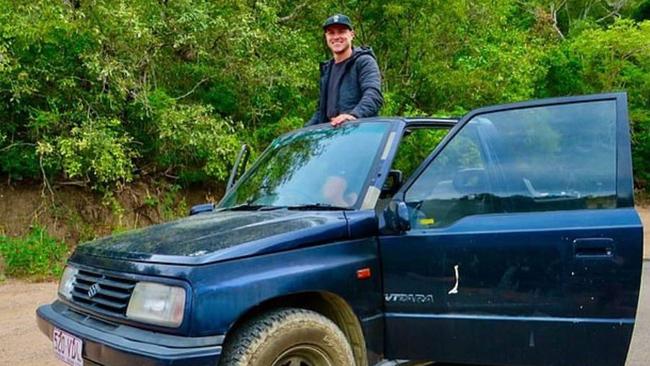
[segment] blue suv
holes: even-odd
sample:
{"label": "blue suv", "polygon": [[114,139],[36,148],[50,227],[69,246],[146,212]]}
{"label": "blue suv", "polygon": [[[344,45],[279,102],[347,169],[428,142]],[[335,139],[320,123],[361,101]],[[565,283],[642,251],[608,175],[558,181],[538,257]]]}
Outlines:
{"label": "blue suv", "polygon": [[277,138],[228,191],[218,206],[203,206],[188,218],[96,240],[78,247],[69,260],[60,283],[57,300],[36,310],[38,326],[53,342],[54,354],[68,365],[365,366],[392,359],[492,365],[624,366],[633,328],[641,279],[642,225],[634,208],[632,166],[626,94],[619,93],[542,100],[477,109],[461,119],[375,118],[349,122],[335,129],[326,124],[297,130]]}

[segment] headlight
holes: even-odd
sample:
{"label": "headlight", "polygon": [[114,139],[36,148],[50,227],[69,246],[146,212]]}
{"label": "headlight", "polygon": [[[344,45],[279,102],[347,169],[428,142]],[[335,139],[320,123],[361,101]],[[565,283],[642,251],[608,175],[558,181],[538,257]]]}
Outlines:
{"label": "headlight", "polygon": [[126,314],[127,318],[147,323],[164,326],[177,327],[182,323],[184,312],[186,294],[183,288],[148,282],[138,282],[133,290]]}
{"label": "headlight", "polygon": [[64,271],[60,280],[58,290],[59,295],[65,298],[65,299],[72,300],[72,294],[75,277],[78,273],[78,269],[74,267],[67,266]]}

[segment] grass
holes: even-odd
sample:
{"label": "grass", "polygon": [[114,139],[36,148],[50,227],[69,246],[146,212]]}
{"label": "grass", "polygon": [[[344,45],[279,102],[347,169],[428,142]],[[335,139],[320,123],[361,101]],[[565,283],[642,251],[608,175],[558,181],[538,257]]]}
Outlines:
{"label": "grass", "polygon": [[22,237],[14,237],[0,236],[0,274],[0,278],[4,276],[16,278],[22,278],[32,280],[41,280],[57,278],[61,275],[65,262],[69,254],[68,245],[49,236],[46,230],[37,226],[32,228],[30,232]]}

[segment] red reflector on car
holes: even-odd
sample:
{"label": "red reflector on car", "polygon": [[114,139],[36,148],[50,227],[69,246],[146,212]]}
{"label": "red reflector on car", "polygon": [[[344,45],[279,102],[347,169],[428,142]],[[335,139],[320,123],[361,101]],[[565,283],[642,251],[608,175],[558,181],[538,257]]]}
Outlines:
{"label": "red reflector on car", "polygon": [[364,268],[357,270],[357,279],[363,280],[361,279],[367,279],[371,277],[371,272],[370,268]]}

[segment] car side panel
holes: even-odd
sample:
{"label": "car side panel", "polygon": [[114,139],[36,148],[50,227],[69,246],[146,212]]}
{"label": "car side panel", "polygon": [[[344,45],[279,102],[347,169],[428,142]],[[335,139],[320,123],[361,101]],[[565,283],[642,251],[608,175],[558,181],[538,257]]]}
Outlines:
{"label": "car side panel", "polygon": [[[191,273],[190,280],[194,289],[193,332],[195,336],[210,334],[224,334],[243,313],[266,300],[293,294],[309,292],[327,292],[335,294],[347,301],[360,319],[372,317],[380,313],[382,304],[376,240],[372,239],[341,242],[293,251],[261,256],[197,268]],[[369,279],[359,281],[356,277],[356,270],[369,267],[373,276]]]}
{"label": "car side panel", "polygon": [[[195,337],[210,335],[225,335],[241,317],[256,306],[266,301],[294,294],[321,292],[331,293],[345,300],[357,316],[363,328],[368,354],[383,355],[383,333],[384,327],[381,273],[378,257],[376,236],[367,237],[368,225],[363,225],[362,234],[355,231],[356,236],[367,236],[365,238],[320,245],[193,267],[112,260],[107,258],[87,256],[77,256],[73,259],[86,265],[126,272],[139,275],[179,278],[189,282],[193,290],[190,312],[191,316],[188,335]],[[356,273],[360,268],[370,268],[371,278],[359,280]],[[127,322],[135,326],[143,326],[134,322]]]}
{"label": "car side panel", "polygon": [[[437,361],[513,365],[622,365],[631,338],[639,292],[642,225],[634,209],[538,213],[532,219],[531,214],[510,214],[467,217],[451,227],[420,234],[416,232],[382,241],[381,251],[384,258],[395,258],[399,255],[402,260],[384,260],[385,290],[386,294],[405,293],[431,294],[432,302],[396,301],[396,295],[386,299],[387,356],[393,358],[432,359]],[[573,261],[565,259],[574,257],[574,238],[610,237],[616,245],[610,257],[581,257]],[[455,285],[453,266],[458,265],[459,272],[457,292],[450,291]]]}

